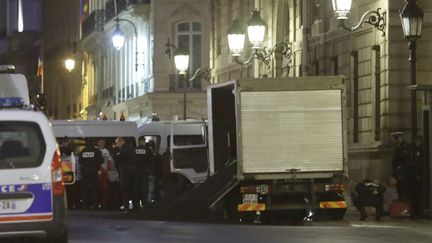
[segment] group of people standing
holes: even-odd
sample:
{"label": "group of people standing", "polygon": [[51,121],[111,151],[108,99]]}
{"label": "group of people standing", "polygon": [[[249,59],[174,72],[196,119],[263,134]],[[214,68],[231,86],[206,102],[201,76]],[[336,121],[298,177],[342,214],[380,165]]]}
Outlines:
{"label": "group of people standing", "polygon": [[[411,218],[421,218],[424,209],[425,195],[425,184],[428,180],[428,170],[424,155],[423,137],[419,136],[414,139],[414,143],[411,145],[404,141],[403,132],[395,132],[390,134],[395,143],[395,147],[391,163],[392,170],[389,182],[389,186],[396,186],[397,199],[395,202],[402,206],[395,207],[409,207]],[[361,214],[360,220],[365,220],[367,216],[365,207],[370,206],[375,207],[376,211],[375,219],[379,221],[384,210],[383,206],[384,200],[384,194],[387,188],[381,184],[376,180],[365,179],[364,181],[357,184],[352,195],[354,205]]]}
{"label": "group of people standing", "polygon": [[425,159],[423,141],[423,137],[419,136],[414,139],[414,143],[410,145],[404,140],[402,132],[396,132],[391,134],[393,138],[396,142],[396,146],[394,152],[392,160],[392,176],[396,183],[396,189],[399,200],[406,200],[410,202],[411,208],[411,214],[413,218],[418,218],[422,216],[424,196],[425,182],[427,178],[427,164],[425,163]]}
{"label": "group of people standing", "polygon": [[105,139],[96,139],[86,138],[86,145],[81,151],[72,149],[69,142],[62,144],[61,149],[62,154],[70,154],[70,152],[74,152],[77,158],[76,175],[77,179],[76,183],[67,187],[69,207],[76,208],[81,208],[98,209],[102,208],[113,209],[119,207],[125,212],[138,209],[142,206],[153,203],[157,198],[157,180],[159,172],[160,156],[155,149],[155,143],[152,141],[146,142],[144,138],[140,138],[136,148],[123,137],[117,137],[111,147],[107,148]]}

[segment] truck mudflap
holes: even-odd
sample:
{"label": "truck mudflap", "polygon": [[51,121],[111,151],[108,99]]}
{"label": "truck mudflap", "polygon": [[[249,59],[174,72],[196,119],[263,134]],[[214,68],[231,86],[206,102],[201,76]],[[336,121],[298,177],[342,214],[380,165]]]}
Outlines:
{"label": "truck mudflap", "polygon": [[346,201],[326,201],[324,202],[320,202],[320,209],[343,209],[347,208],[347,204]]}
{"label": "truck mudflap", "polygon": [[262,203],[259,203],[255,204],[239,204],[238,207],[238,211],[244,212],[245,211],[265,211],[266,209],[266,204]]}

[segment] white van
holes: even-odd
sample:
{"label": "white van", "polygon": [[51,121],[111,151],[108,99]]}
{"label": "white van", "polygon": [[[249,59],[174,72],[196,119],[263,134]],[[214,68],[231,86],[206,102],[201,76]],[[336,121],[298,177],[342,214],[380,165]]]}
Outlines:
{"label": "white van", "polygon": [[43,113],[22,108],[26,102],[22,97],[17,98],[0,98],[0,238],[23,237],[45,238],[51,242],[68,242],[68,234],[66,220],[66,213],[65,190],[63,183],[61,161],[56,141],[48,121]]}
{"label": "white van", "polygon": [[200,183],[206,180],[208,176],[207,144],[206,133],[206,124],[204,121],[194,120],[189,120],[185,121],[152,121],[152,122],[140,125],[138,129],[139,138],[145,138],[146,142],[155,141],[156,149],[160,154],[169,153],[170,162],[170,170],[171,176],[176,176],[180,179],[187,179],[188,182],[193,184]]}
{"label": "white van", "polygon": [[[100,139],[105,139],[105,148],[110,149],[114,141],[118,137],[122,137],[133,146],[136,146],[136,141],[138,132],[136,123],[127,121],[96,120],[51,120],[51,127],[58,142],[60,145],[64,137],[73,141],[72,147],[76,147],[80,150],[85,147],[85,139],[90,138],[95,140]],[[62,155],[62,160],[68,162],[63,164],[63,168],[68,172],[64,174],[69,184],[73,184],[75,180],[75,154],[69,154],[67,155]]]}
{"label": "white van", "polygon": [[66,137],[73,138],[81,138],[89,137],[91,138],[106,137],[117,138],[115,137],[133,138],[135,144],[138,131],[136,122],[124,121],[100,120],[54,120],[51,122],[52,128],[56,138],[62,138]]}
{"label": "white van", "polygon": [[27,85],[27,81],[24,75],[14,73],[16,68],[12,65],[0,65],[0,97],[20,97],[24,99],[24,106],[30,106],[29,98],[29,94]]}

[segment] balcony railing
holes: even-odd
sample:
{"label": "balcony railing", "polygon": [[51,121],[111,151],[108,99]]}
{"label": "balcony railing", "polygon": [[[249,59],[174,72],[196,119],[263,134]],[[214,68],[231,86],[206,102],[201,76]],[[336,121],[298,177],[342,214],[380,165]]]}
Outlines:
{"label": "balcony railing", "polygon": [[128,3],[128,5],[135,4],[148,4],[152,1],[148,0],[129,0]]}
{"label": "balcony railing", "polygon": [[[105,8],[105,21],[108,22],[113,19],[116,15],[127,9],[128,5],[145,4],[149,4],[151,0],[111,0],[106,3]],[[115,7],[117,4],[117,8]]]}
{"label": "balcony railing", "polygon": [[[151,0],[108,0],[105,5],[105,10],[94,10],[82,23],[82,38],[85,38],[95,31],[104,31],[104,24],[108,22],[113,19],[116,15],[125,10],[126,10],[129,5],[144,4],[149,4]],[[117,4],[117,9],[116,7]]]}
{"label": "balcony railing", "polygon": [[104,29],[104,11],[102,10],[95,10],[83,21],[82,26],[82,35],[84,39],[86,37],[95,31],[103,31]]}
{"label": "balcony railing", "polygon": [[114,18],[116,15],[115,4],[114,0],[109,0],[111,1],[106,2],[105,7],[105,21],[107,22]]}

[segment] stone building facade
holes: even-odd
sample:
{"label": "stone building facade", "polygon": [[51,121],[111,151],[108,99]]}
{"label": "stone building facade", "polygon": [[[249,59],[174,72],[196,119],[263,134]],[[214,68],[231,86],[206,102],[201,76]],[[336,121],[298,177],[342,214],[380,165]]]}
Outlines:
{"label": "stone building facade", "polygon": [[[213,71],[213,83],[248,77],[278,77],[284,75],[279,69],[288,62],[276,56],[268,67],[261,62],[253,62],[248,65],[240,65],[233,62],[228,46],[227,34],[233,20],[238,18],[245,26],[252,10],[258,9],[266,25],[266,35],[261,47],[272,48],[277,42],[290,41],[292,50],[289,73],[290,77],[313,75],[345,75],[347,82],[347,92],[349,169],[350,177],[354,182],[365,178],[376,178],[386,181],[390,172],[390,162],[392,151],[392,143],[389,134],[395,131],[404,131],[406,141],[411,142],[410,131],[410,91],[406,88],[410,83],[410,68],[408,46],[408,41],[404,39],[399,13],[406,1],[401,0],[353,0],[351,12],[344,24],[354,26],[366,11],[381,8],[385,15],[385,34],[370,25],[365,24],[356,31],[348,31],[340,27],[333,13],[332,1],[326,0],[212,0],[213,28],[211,43],[211,67]],[[425,11],[422,36],[418,43],[417,84],[432,84],[432,69],[427,65],[431,62],[430,47],[432,40],[432,1],[419,0],[417,4]],[[420,95],[417,100],[418,134],[422,134],[422,100]],[[245,50],[240,58],[245,59],[251,54],[250,44],[245,43]]]}
{"label": "stone building facade", "polygon": [[[156,114],[159,119],[169,120],[174,119],[183,119],[183,105],[186,101],[187,118],[201,118],[206,116],[206,79],[194,80],[186,90],[184,77],[177,75],[173,60],[165,55],[168,37],[171,44],[187,43],[191,55],[189,72],[187,78],[191,76],[197,68],[209,66],[209,38],[211,30],[210,19],[210,0],[166,0],[160,1],[138,0],[88,0],[78,1],[60,0],[56,1],[46,0],[44,6],[44,49],[45,91],[48,103],[48,115],[54,119],[101,119],[105,116],[109,119],[117,120],[123,115],[126,119],[140,123],[149,121]],[[111,37],[116,28],[116,17],[120,18],[119,27],[125,38],[124,46],[118,50],[112,46]],[[76,67],[69,73],[64,67],[65,58],[74,58]]]}

